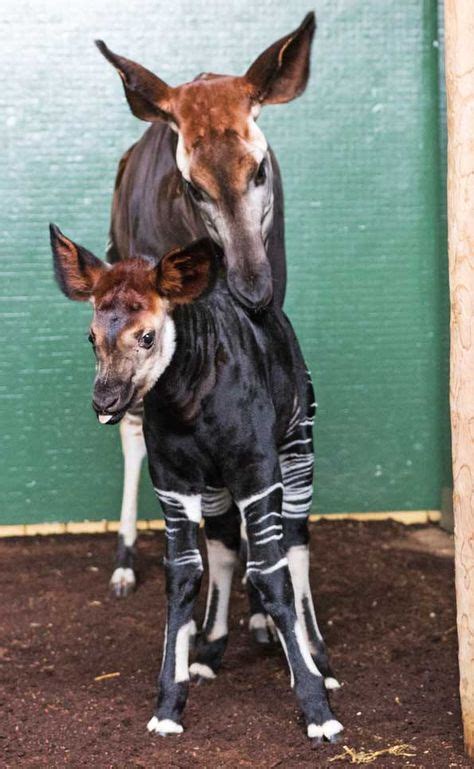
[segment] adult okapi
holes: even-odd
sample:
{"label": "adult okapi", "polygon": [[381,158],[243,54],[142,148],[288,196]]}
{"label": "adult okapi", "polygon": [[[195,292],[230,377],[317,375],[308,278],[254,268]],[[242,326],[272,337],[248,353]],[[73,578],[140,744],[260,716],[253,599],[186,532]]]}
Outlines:
{"label": "adult okapi", "polygon": [[[274,623],[289,664],[292,686],[305,717],[308,737],[317,741],[336,739],[343,728],[330,711],[326,689],[338,684],[328,673],[325,647],[316,621],[308,575],[308,518],[311,505],[313,465],[312,428],[315,405],[311,381],[289,320],[277,306],[254,318],[232,295],[224,275],[218,276],[210,240],[201,240],[167,253],[155,267],[142,258],[125,259],[110,267],[73,242],[52,225],[51,236],[55,272],[60,288],[71,299],[92,301],[94,312],[89,334],[98,361],[92,402],[99,418],[105,414],[110,422],[120,422],[127,410],[143,398],[145,435],[151,478],[165,514],[167,543],[165,564],[168,602],[167,622],[156,709],[147,729],[163,735],[180,733],[190,674],[212,679],[219,666],[227,639],[227,614],[235,551],[231,540],[232,520],[246,527],[248,543],[247,576]],[[212,586],[197,661],[189,667],[189,644],[195,632],[193,609],[203,571],[197,532],[202,515],[213,524],[212,550],[222,572],[220,581]]]}
{"label": "adult okapi", "polygon": [[[315,28],[315,14],[309,13],[298,28],[269,47],[258,57],[243,76],[225,76],[206,73],[181,86],[171,87],[142,66],[114,53],[100,40],[96,45],[121,75],[127,100],[134,115],[152,124],[138,143],[131,147],[120,161],[113,199],[108,260],[113,263],[129,256],[143,256],[157,260],[169,249],[207,235],[223,249],[228,284],[232,295],[247,308],[260,309],[273,302],[282,307],[286,285],[282,184],[277,161],[255,121],[263,105],[288,102],[304,92],[309,76],[311,45]],[[139,403],[134,413],[128,413],[120,423],[124,462],[124,484],[116,568],[110,582],[117,596],[127,595],[135,584],[133,561],[136,536],[137,492],[141,464],[145,453]],[[257,640],[264,642],[270,639],[270,631],[259,607],[258,598],[250,586],[252,613],[250,625]],[[209,523],[206,534],[213,536]],[[209,555],[212,562],[214,555],[210,547]]]}

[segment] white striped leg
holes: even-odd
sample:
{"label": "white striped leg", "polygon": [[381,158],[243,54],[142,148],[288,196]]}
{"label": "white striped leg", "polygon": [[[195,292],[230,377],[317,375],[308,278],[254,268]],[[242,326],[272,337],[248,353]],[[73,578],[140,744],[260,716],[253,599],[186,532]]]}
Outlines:
{"label": "white striped leg", "polygon": [[186,703],[189,685],[189,646],[195,627],[192,615],[202,576],[202,561],[197,545],[198,530],[201,511],[201,495],[186,495],[167,491],[157,490],[165,514],[166,524],[166,554],[165,565],[168,601],[167,622],[162,665],[160,675],[157,702],[154,715],[148,724],[148,731],[162,735],[182,733],[181,717]]}
{"label": "white striped leg", "polygon": [[239,502],[242,515],[246,522],[249,551],[247,570],[248,577],[260,592],[265,609],[272,617],[288,661],[292,684],[306,721],[308,737],[318,740],[325,738],[332,741],[342,729],[342,725],[333,717],[328,701],[323,678],[312,657],[306,634],[297,615],[287,559],[284,555],[282,544],[283,535],[281,518],[282,484],[276,483],[261,492]]}
{"label": "white striped leg", "polygon": [[120,431],[124,461],[124,477],[123,492],[116,560],[116,567],[112,575],[110,582],[111,589],[117,597],[125,597],[134,589],[136,582],[134,567],[134,549],[136,538],[137,504],[139,482],[142,462],[146,455],[146,448],[143,435],[141,418],[127,413],[123,418],[120,424]]}
{"label": "white striped leg", "polygon": [[318,668],[324,676],[325,685],[327,689],[336,689],[341,686],[333,674],[328,659],[326,649],[316,618],[309,579],[309,549],[307,544],[290,546],[287,552],[288,563],[294,592],[297,615],[301,625],[306,635],[311,654]]}

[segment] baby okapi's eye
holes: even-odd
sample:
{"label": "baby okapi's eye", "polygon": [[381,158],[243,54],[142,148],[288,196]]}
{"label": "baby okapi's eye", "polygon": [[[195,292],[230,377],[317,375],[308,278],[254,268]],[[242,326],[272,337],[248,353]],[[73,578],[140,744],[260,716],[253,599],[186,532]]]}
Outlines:
{"label": "baby okapi's eye", "polygon": [[145,349],[150,349],[154,343],[155,339],[155,331],[151,331],[146,333],[140,338],[139,343],[140,346]]}
{"label": "baby okapi's eye", "polygon": [[90,330],[88,336],[88,340],[93,346],[95,343],[95,336],[92,330]]}
{"label": "baby okapi's eye", "polygon": [[267,177],[266,168],[266,162],[265,157],[259,165],[254,178],[256,186],[261,186],[265,182]]}

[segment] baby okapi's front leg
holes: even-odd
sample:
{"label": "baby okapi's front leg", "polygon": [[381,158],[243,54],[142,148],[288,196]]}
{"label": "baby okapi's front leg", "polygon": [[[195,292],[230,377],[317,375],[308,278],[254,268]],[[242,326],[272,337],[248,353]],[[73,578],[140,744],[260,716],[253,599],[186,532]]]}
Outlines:
{"label": "baby okapi's front leg", "polygon": [[120,431],[124,461],[124,477],[122,502],[116,559],[116,566],[110,581],[110,586],[114,594],[118,597],[125,597],[134,589],[136,582],[134,558],[135,552],[138,489],[142,462],[146,455],[146,448],[143,433],[141,416],[127,413],[120,424]]}
{"label": "baby okapi's front leg", "polygon": [[317,741],[327,740],[334,741],[343,727],[334,717],[330,709],[323,677],[312,658],[306,634],[297,615],[288,562],[282,546],[282,483],[274,483],[261,492],[242,500],[238,503],[247,528],[249,555],[247,567],[248,578],[260,592],[265,609],[273,619],[290,667],[291,684],[294,689],[305,718],[308,736]]}
{"label": "baby okapi's front leg", "polygon": [[189,684],[189,652],[190,638],[195,632],[195,624],[193,618],[193,609],[200,585],[203,570],[202,561],[197,545],[199,523],[201,516],[201,495],[187,495],[157,490],[165,514],[167,543],[165,565],[168,603],[167,620],[162,665],[158,683],[158,697],[154,716],[148,723],[148,731],[162,735],[182,733],[181,716],[187,699]]}

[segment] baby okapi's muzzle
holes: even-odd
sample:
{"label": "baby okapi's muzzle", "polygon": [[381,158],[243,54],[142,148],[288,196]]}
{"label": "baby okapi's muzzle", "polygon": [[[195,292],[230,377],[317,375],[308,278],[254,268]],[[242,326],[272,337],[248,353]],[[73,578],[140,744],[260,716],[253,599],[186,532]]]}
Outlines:
{"label": "baby okapi's muzzle", "polygon": [[132,406],[134,399],[134,389],[132,383],[115,382],[111,383],[109,379],[104,379],[97,377],[94,383],[92,402],[92,406],[101,424],[116,424],[122,419],[128,409]]}

